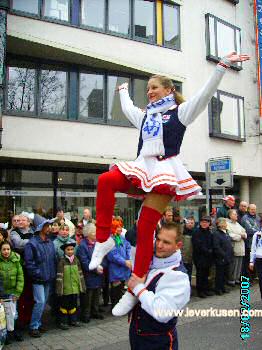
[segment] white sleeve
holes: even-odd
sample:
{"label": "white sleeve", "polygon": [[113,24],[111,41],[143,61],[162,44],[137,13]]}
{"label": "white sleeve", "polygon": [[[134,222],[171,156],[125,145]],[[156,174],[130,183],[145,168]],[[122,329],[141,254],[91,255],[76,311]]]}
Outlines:
{"label": "white sleeve", "polygon": [[145,112],[144,112],[139,108],[135,106],[134,105],[132,100],[130,99],[129,94],[127,89],[122,89],[119,91],[122,110],[125,115],[128,119],[136,128],[140,129],[142,124],[143,119],[145,115]]}
{"label": "white sleeve", "polygon": [[[190,287],[188,275],[184,273],[179,271],[171,271],[166,273],[161,277],[154,293],[150,291],[146,290],[140,294],[139,299],[141,303],[141,307],[156,320],[163,323],[167,323],[171,319],[176,316],[178,316],[178,312],[187,304],[190,299]],[[133,291],[136,295],[140,292],[135,289]],[[144,285],[138,285],[142,287]]]}
{"label": "white sleeve", "polygon": [[256,233],[253,235],[251,248],[250,255],[250,263],[255,263],[256,255],[256,247],[257,233]]}
{"label": "white sleeve", "polygon": [[187,126],[195,120],[199,114],[203,112],[206,107],[217,89],[224,75],[226,68],[222,67],[221,65],[217,65],[215,71],[203,87],[199,91],[199,92],[187,101],[182,103],[178,107],[178,117],[181,123],[185,126]]}

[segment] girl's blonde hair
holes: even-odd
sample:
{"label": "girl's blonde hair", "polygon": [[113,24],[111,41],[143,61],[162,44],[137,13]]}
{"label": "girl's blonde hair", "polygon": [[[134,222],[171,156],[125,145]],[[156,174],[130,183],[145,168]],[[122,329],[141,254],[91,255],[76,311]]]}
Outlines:
{"label": "girl's blonde hair", "polygon": [[152,79],[157,79],[164,88],[170,88],[172,91],[175,100],[177,105],[179,105],[185,101],[184,97],[180,93],[175,90],[175,87],[173,81],[169,78],[165,76],[161,75],[152,75],[149,80]]}

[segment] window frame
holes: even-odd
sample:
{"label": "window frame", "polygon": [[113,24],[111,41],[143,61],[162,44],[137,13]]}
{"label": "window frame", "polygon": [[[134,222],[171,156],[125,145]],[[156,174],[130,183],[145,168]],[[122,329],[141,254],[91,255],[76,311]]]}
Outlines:
{"label": "window frame", "polygon": [[[237,99],[237,109],[238,117],[237,115],[238,123],[238,135],[240,136],[234,135],[232,135],[219,132],[214,129],[214,120],[212,106],[212,99],[208,105],[209,127],[209,136],[212,137],[219,138],[236,141],[241,142],[245,142],[246,140],[246,131],[245,114],[244,101],[244,97],[242,96],[237,95],[221,90],[217,90],[216,93],[216,97],[214,94],[213,97],[217,98],[218,102],[220,101],[220,96],[223,95],[230,98]],[[243,125],[244,129],[243,132],[244,138],[239,135],[241,131],[241,122],[240,101],[242,101],[243,107]],[[221,119],[219,111],[219,123],[221,127]]]}
{"label": "window frame", "polygon": [[[164,0],[162,3],[162,45],[163,47],[179,51],[181,51],[181,6],[175,2],[168,0]],[[164,15],[164,5],[170,5],[177,8],[178,14],[178,28],[179,34],[178,47],[174,47],[171,45],[165,44],[165,34],[164,30],[165,26]]]}
{"label": "window frame", "polygon": [[[128,127],[134,127],[127,119],[118,121],[112,120],[108,118],[108,76],[114,76],[129,79],[130,83],[130,96],[133,101],[134,97],[134,79],[148,80],[152,74],[150,73],[143,75],[126,72],[119,72],[114,70],[110,70],[80,65],[73,65],[54,61],[42,60],[9,54],[7,58],[7,68],[11,67],[18,68],[29,68],[35,70],[34,111],[30,112],[26,111],[12,110],[7,109],[8,105],[8,76],[6,76],[6,80],[4,96],[4,106],[3,110],[5,115],[14,116],[29,117],[41,119],[45,119],[77,122],[84,123],[119,126]],[[66,111],[65,115],[59,115],[40,112],[41,95],[40,92],[40,78],[42,70],[54,70],[61,71],[66,73]],[[103,76],[104,92],[103,96],[104,100],[103,105],[103,118],[80,118],[79,114],[80,102],[80,73],[87,74],[97,74]],[[173,81],[178,91],[182,92],[182,82],[178,81]]]}
{"label": "window frame", "polygon": [[[236,32],[239,31],[239,50],[241,53],[241,28],[238,27],[212,14],[208,13],[206,15],[205,13],[206,27],[206,59],[213,62],[218,63],[222,57],[218,56],[217,31],[217,22],[218,22],[231,28],[234,30],[234,41],[235,51],[237,51],[237,36]],[[214,20],[214,41],[215,49],[217,56],[212,55],[210,47],[211,47],[210,32],[209,19],[211,18],[215,19]],[[236,64],[231,64],[230,67],[232,69],[238,71],[242,70],[242,64],[241,62],[240,66]]]}

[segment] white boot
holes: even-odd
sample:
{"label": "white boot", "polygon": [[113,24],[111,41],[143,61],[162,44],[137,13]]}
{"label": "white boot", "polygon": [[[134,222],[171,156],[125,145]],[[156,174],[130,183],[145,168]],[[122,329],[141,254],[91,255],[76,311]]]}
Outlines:
{"label": "white boot", "polygon": [[114,248],[115,244],[115,242],[112,237],[108,237],[107,241],[101,243],[97,242],[95,243],[95,247],[92,256],[89,266],[90,271],[91,270],[95,270],[102,262],[102,261],[106,254],[107,254]]}
{"label": "white boot", "polygon": [[112,314],[115,316],[123,316],[133,309],[133,307],[137,304],[138,300],[138,298],[134,295],[132,294],[128,291],[125,292],[125,293],[119,301],[112,310]]}

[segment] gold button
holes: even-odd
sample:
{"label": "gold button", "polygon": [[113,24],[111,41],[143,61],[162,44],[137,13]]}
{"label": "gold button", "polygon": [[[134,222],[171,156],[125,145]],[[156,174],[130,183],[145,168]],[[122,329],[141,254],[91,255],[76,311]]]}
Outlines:
{"label": "gold button", "polygon": [[161,159],[162,161],[163,157],[162,154],[161,156],[160,154],[159,159]]}

